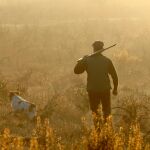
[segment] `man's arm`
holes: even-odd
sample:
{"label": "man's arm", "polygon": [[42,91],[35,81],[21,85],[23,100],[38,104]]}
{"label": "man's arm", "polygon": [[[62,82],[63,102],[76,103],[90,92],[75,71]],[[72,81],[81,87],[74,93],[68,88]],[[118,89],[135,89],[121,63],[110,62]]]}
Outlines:
{"label": "man's arm", "polygon": [[84,59],[78,62],[77,63],[74,69],[74,73],[76,74],[80,74],[84,72],[86,69],[86,58],[82,58]]}
{"label": "man's arm", "polygon": [[117,95],[118,81],[118,77],[114,66],[112,62],[113,61],[110,61],[109,68],[109,74],[111,75],[113,82],[114,87],[113,92],[114,95]]}

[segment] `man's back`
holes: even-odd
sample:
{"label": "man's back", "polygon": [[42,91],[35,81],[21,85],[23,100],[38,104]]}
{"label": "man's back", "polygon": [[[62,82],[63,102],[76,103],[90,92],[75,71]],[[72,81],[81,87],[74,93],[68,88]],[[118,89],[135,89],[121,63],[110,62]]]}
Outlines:
{"label": "man's back", "polygon": [[88,58],[86,64],[87,62],[87,69],[86,67],[87,75],[87,90],[94,91],[104,91],[110,89],[110,82],[108,74],[109,70],[109,59],[108,59],[102,55],[95,55],[97,56],[90,57]]}
{"label": "man's back", "polygon": [[110,59],[109,59],[101,54],[100,54],[89,57],[88,57],[84,59],[75,66],[74,72],[77,74],[79,74],[85,71],[87,72],[87,91],[91,91],[100,92],[106,91],[111,89],[110,81],[109,77],[109,73],[112,77],[115,84],[116,83],[117,85],[118,80],[116,72],[114,67]]}

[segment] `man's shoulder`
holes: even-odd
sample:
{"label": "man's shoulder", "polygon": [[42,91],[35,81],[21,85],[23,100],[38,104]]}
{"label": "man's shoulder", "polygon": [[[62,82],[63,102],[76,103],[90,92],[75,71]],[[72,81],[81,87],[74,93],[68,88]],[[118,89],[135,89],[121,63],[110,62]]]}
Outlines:
{"label": "man's shoulder", "polygon": [[87,57],[86,62],[88,63],[95,62],[96,59],[98,62],[108,63],[108,64],[112,63],[111,59],[105,56],[106,55],[98,54],[100,55],[96,55],[89,57]]}
{"label": "man's shoulder", "polygon": [[102,58],[109,63],[113,62],[111,60],[111,59],[103,55],[102,54]]}

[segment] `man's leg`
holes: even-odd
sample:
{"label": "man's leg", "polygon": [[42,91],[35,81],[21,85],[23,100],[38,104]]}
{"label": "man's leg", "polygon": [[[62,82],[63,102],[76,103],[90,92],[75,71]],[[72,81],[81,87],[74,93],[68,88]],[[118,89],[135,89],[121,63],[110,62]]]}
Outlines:
{"label": "man's leg", "polygon": [[89,97],[90,107],[92,111],[93,112],[97,114],[97,110],[100,103],[100,98],[99,93],[94,92],[90,91],[88,93]]}
{"label": "man's leg", "polygon": [[102,92],[101,94],[101,98],[102,108],[104,116],[105,121],[106,119],[110,114],[111,116],[111,101],[110,94],[110,90],[109,90],[105,92]]}
{"label": "man's leg", "polygon": [[97,120],[97,116],[98,112],[97,112],[99,104],[100,104],[100,94],[95,92],[90,92],[92,91],[88,92],[89,97],[90,107],[92,111],[93,118],[93,122],[96,129],[99,129]]}

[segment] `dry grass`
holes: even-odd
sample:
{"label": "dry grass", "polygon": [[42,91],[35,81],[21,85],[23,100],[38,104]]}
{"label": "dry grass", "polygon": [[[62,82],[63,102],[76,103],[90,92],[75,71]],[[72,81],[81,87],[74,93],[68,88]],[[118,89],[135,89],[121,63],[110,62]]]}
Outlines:
{"label": "dry grass", "polygon": [[[132,40],[136,37],[140,38],[141,36],[137,28],[134,35],[131,27],[129,32],[121,31],[125,27],[122,23],[120,29],[117,22],[114,29],[111,24],[101,24],[101,22],[97,22],[97,28],[95,28],[95,22],[87,22],[85,28],[85,23],[73,24],[65,24],[42,27],[40,26],[0,27],[1,36],[0,39],[0,50],[1,54],[0,61],[0,127],[1,136],[0,139],[1,149],[33,149],[50,149],[54,150],[60,149],[71,150],[106,150],[122,150],[126,149],[131,150],[150,149],[149,114],[150,103],[149,102],[149,95],[143,92],[149,91],[149,58],[141,52],[135,53],[135,46],[140,49],[142,44],[140,42],[149,44],[149,39],[138,42],[138,39]],[[73,73],[73,68],[77,58],[89,53],[89,46],[100,34],[106,42],[112,41],[115,32],[118,36],[120,33],[126,37],[118,37],[121,46],[113,51],[107,52],[108,56],[112,56],[113,60],[118,71],[120,84],[119,93],[117,98],[112,97],[112,102],[113,112],[111,117],[104,123],[101,113],[94,119],[98,120],[97,128],[93,128],[91,115],[89,112],[89,107],[87,94],[85,88],[85,76],[81,77],[76,77]],[[17,90],[21,92],[21,96],[35,103],[38,109],[38,115],[42,117],[37,119],[37,123],[31,122],[25,118],[13,115],[7,93],[11,90]],[[124,46],[122,39],[126,40],[128,46]],[[108,31],[110,35],[109,37],[102,31]],[[122,49],[128,49],[128,51],[118,52]],[[146,35],[150,34],[148,31]],[[145,46],[144,48],[150,48]]]}
{"label": "dry grass", "polygon": [[1,136],[0,141],[1,149],[4,150],[9,149],[16,150],[20,150],[26,148],[26,149],[35,150],[46,150],[44,149],[57,150],[69,149],[78,150],[121,150],[125,149],[132,150],[148,150],[149,146],[149,144],[144,142],[142,134],[140,130],[140,127],[138,123],[133,123],[130,127],[127,134],[124,132],[124,128],[120,127],[118,131],[115,131],[112,124],[112,119],[110,116],[105,123],[103,118],[100,113],[98,116],[94,116],[96,123],[96,127],[95,127],[91,129],[84,128],[83,134],[79,140],[73,143],[68,143],[69,145],[64,144],[62,139],[59,137],[57,137],[54,131],[50,126],[48,119],[47,119],[43,122],[42,123],[40,117],[37,118],[37,122],[36,127],[33,131],[32,136],[27,138],[28,137],[15,137],[11,136],[9,128],[5,128],[2,135]]}

